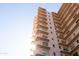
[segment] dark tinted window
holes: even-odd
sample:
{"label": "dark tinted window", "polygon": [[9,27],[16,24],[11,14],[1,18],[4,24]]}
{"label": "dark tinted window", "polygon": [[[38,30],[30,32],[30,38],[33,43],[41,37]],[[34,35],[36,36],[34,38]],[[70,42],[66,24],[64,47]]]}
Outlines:
{"label": "dark tinted window", "polygon": [[55,47],[54,43],[53,46],[54,47]]}
{"label": "dark tinted window", "polygon": [[56,55],[55,51],[54,54],[53,52],[54,56]]}
{"label": "dark tinted window", "polygon": [[74,56],[78,56],[78,53],[77,52],[72,55]]}
{"label": "dark tinted window", "polygon": [[77,40],[77,43],[79,43],[79,40]]}

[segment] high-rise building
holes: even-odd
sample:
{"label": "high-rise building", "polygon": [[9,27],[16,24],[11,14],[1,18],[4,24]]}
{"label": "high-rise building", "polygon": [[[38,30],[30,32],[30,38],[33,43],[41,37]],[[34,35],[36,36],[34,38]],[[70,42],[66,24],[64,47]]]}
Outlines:
{"label": "high-rise building", "polygon": [[34,24],[33,31],[32,44],[33,46],[31,50],[31,51],[34,53],[30,55],[41,56],[72,56],[79,55],[79,4],[75,3],[64,3],[61,7],[59,11],[58,12],[58,13],[53,12],[49,12],[45,9],[40,7],[39,6],[37,15],[34,20],[34,23],[33,26]]}

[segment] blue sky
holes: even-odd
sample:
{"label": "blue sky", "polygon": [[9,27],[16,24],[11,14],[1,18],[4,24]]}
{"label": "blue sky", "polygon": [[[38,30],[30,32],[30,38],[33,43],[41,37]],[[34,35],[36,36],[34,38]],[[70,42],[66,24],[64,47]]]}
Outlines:
{"label": "blue sky", "polygon": [[4,55],[15,56],[26,56],[29,52],[28,53],[29,46],[31,39],[32,33],[31,35],[32,31],[34,15],[35,17],[37,13],[37,8],[40,6],[46,8],[48,11],[53,12],[51,11],[56,12],[57,12],[61,6],[63,4],[57,4],[53,3],[49,4],[45,3],[47,4],[43,3],[45,4],[39,3],[41,4],[35,3],[36,4],[31,3],[33,4],[28,3],[24,4],[25,3],[14,4],[10,4],[12,3],[8,4],[4,3],[6,4],[0,4],[0,55]]}

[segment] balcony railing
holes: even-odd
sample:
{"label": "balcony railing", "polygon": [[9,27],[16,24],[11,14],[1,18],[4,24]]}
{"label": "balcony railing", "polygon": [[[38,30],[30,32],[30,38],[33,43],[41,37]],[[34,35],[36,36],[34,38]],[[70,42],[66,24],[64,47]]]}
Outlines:
{"label": "balcony railing", "polygon": [[35,44],[37,48],[49,49],[50,49],[50,47],[43,44],[43,42],[35,41],[31,42]]}
{"label": "balcony railing", "polygon": [[43,16],[46,17],[46,13],[42,12],[38,12],[38,14]]}
{"label": "balcony railing", "polygon": [[45,19],[39,18],[39,21],[47,23],[47,20]]}
{"label": "balcony railing", "polygon": [[46,13],[46,9],[39,7],[38,11],[45,13]]}
{"label": "balcony railing", "polygon": [[68,48],[63,48],[63,51],[69,51]]}
{"label": "balcony railing", "polygon": [[34,26],[34,30],[36,27],[36,29],[40,29],[41,28],[46,31],[47,29],[48,31],[48,27],[45,23],[44,25],[41,23],[37,24]]}
{"label": "balcony railing", "polygon": [[66,45],[66,41],[61,40],[59,43],[59,44],[64,45]]}
{"label": "balcony railing", "polygon": [[74,35],[73,33],[67,40],[67,44],[69,45],[75,40],[79,37],[79,33],[78,32]]}
{"label": "balcony railing", "polygon": [[43,28],[40,30],[47,32],[48,32],[48,30]]}
{"label": "balcony railing", "polygon": [[47,27],[47,24],[43,23],[39,23],[39,25],[46,27]]}
{"label": "balcony railing", "polygon": [[37,35],[33,35],[33,37],[40,37],[41,38],[48,39],[48,36],[43,34],[35,34]]}
{"label": "balcony railing", "polygon": [[62,46],[62,47],[61,51],[69,53],[67,52],[70,52],[69,48],[65,46]]}
{"label": "balcony railing", "polygon": [[40,50],[38,49],[34,51],[35,53],[34,52],[35,55],[40,54],[37,56],[43,55],[44,56],[48,56],[48,51]]}
{"label": "balcony railing", "polygon": [[46,10],[42,9],[37,10],[44,13],[46,13]]}
{"label": "balcony railing", "polygon": [[41,15],[38,15],[38,18],[45,20],[47,20],[47,18]]}
{"label": "balcony railing", "polygon": [[75,47],[75,46],[73,43],[70,47],[72,51]]}
{"label": "balcony railing", "polygon": [[48,29],[44,28],[45,27],[41,27],[36,30],[40,30],[44,32],[48,32]]}

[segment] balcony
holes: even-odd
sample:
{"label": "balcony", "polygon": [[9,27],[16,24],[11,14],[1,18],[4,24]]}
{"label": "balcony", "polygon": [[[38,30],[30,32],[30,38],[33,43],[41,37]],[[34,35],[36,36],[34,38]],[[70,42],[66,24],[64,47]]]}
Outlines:
{"label": "balcony", "polygon": [[48,29],[43,28],[39,28],[40,31],[48,33]]}
{"label": "balcony", "polygon": [[[72,36],[72,39],[71,36],[67,39],[67,45],[69,45],[74,42],[74,41],[77,40],[77,38],[79,37],[79,33],[77,32],[75,36]],[[70,39],[69,41],[68,39]],[[72,34],[73,35],[73,34]]]}
{"label": "balcony", "polygon": [[66,47],[66,41],[61,40],[59,43],[61,45],[65,45]]}
{"label": "balcony", "polygon": [[38,15],[38,19],[47,20],[47,17],[40,15]]}
{"label": "balcony", "polygon": [[38,40],[49,41],[48,36],[43,34],[36,34],[32,37],[37,38],[34,40]]}
{"label": "balcony", "polygon": [[47,26],[47,24],[43,23],[39,23],[39,25],[49,28]]}
{"label": "balcony", "polygon": [[70,32],[65,38],[66,39],[78,28],[79,24],[79,23],[77,24],[76,25]]}
{"label": "balcony", "polygon": [[48,35],[49,34],[48,31],[44,31],[39,29],[34,30],[37,31],[34,33],[39,34],[43,34]]}
{"label": "balcony", "polygon": [[69,56],[71,55],[70,52],[64,51],[60,51],[60,52],[65,54]]}
{"label": "balcony", "polygon": [[[62,41],[59,43],[60,45],[64,45],[64,46],[70,46],[71,48],[70,49],[74,49],[76,45],[77,47],[78,43],[75,42],[79,38],[79,33],[78,34],[76,34],[76,36],[73,37],[73,38],[70,37],[67,39],[66,44],[64,44],[65,42],[63,42]],[[74,43],[73,42],[74,42]],[[72,44],[73,43],[73,44]],[[75,44],[75,45],[74,44]]]}
{"label": "balcony", "polygon": [[48,56],[48,51],[40,50],[39,49],[34,51],[36,52],[34,53],[35,55],[40,54],[38,56],[42,55],[43,56]]}
{"label": "balcony", "polygon": [[[32,41],[33,44],[35,44],[37,49],[40,48],[49,50],[51,48],[47,45],[44,45],[43,42],[36,41]],[[47,43],[48,43],[48,42],[47,41]]]}
{"label": "balcony", "polygon": [[35,27],[32,28],[36,29],[40,29],[41,28],[46,31],[47,29],[48,31],[48,26],[47,25],[42,23],[39,23],[33,26]]}
{"label": "balcony", "polygon": [[71,51],[72,50],[76,47],[75,46],[73,43],[70,47]]}
{"label": "balcony", "polygon": [[38,21],[38,23],[43,23],[47,25],[47,20],[46,20],[39,18]]}
{"label": "balcony", "polygon": [[66,37],[67,40],[67,37],[73,33],[75,29],[79,26],[79,23],[76,23],[76,19],[74,19],[73,22],[71,22],[69,26],[65,29],[64,34],[69,28],[70,32]]}
{"label": "balcony", "polygon": [[34,31],[36,31],[38,33],[47,34],[48,36],[48,27],[42,26],[38,24],[39,25],[34,26]]}
{"label": "balcony", "polygon": [[47,17],[46,13],[38,12],[38,17],[42,17],[47,18]]}
{"label": "balcony", "polygon": [[75,46],[72,46],[73,49],[70,51],[63,51],[63,50],[59,52],[71,55],[72,53],[78,49],[79,49],[79,45]]}
{"label": "balcony", "polygon": [[69,51],[68,48],[63,48],[63,51]]}
{"label": "balcony", "polygon": [[34,26],[34,28],[44,31],[48,32],[46,31],[48,31],[48,27],[46,25],[38,24]]}
{"label": "balcony", "polygon": [[38,11],[45,13],[46,13],[46,9],[40,7],[39,6]]}
{"label": "balcony", "polygon": [[76,49],[76,48],[79,44],[77,41],[79,38],[78,36],[73,43],[72,41],[72,44],[68,47],[70,47],[71,51],[75,49]]}
{"label": "balcony", "polygon": [[38,11],[46,14],[46,10],[40,9]]}
{"label": "balcony", "polygon": [[59,25],[60,27],[60,22],[55,20],[54,19],[55,24]]}
{"label": "balcony", "polygon": [[42,12],[41,13],[39,10],[38,15],[41,15],[45,17],[47,16],[46,13]]}
{"label": "balcony", "polygon": [[34,26],[39,24],[42,25],[47,26],[47,20],[39,19],[39,20],[34,22],[33,24]]}
{"label": "balcony", "polygon": [[69,51],[68,47],[64,46],[66,47],[63,46],[63,50],[62,48],[60,52],[65,54],[70,55],[70,51]]}
{"label": "balcony", "polygon": [[64,36],[60,35],[58,36],[57,37],[57,38],[64,39]]}

